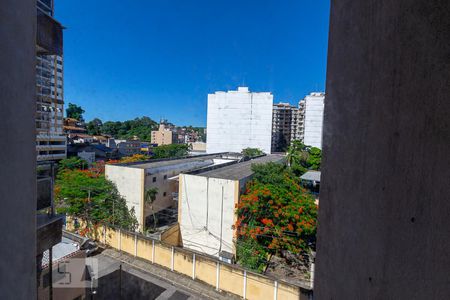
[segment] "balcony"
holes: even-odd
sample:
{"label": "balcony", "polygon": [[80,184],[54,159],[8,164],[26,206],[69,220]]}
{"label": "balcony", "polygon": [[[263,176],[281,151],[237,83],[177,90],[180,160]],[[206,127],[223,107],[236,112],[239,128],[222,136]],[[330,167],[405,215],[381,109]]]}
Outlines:
{"label": "balcony", "polygon": [[63,217],[54,214],[53,199],[53,195],[54,165],[53,163],[38,163],[37,170],[37,187],[36,210],[37,211],[36,218],[36,253],[40,254],[54,245],[61,242],[62,235]]}
{"label": "balcony", "polygon": [[52,203],[52,182],[51,178],[47,177],[48,178],[38,178],[37,183],[37,210],[40,210],[45,209],[51,207]]}
{"label": "balcony", "polygon": [[43,253],[44,251],[61,242],[62,236],[63,218],[61,215],[41,214],[36,214],[36,229],[37,227],[36,236],[36,253]]}
{"label": "balcony", "polygon": [[36,41],[38,46],[37,51],[38,54],[53,55],[63,55],[63,28],[61,24],[51,17],[42,12],[43,11],[37,10],[37,30]]}

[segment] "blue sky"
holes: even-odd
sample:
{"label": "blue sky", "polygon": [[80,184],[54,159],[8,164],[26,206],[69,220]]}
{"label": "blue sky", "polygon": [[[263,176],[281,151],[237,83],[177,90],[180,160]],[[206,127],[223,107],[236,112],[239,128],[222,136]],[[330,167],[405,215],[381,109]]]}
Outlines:
{"label": "blue sky", "polygon": [[67,28],[64,33],[65,79],[65,101],[80,105],[86,110],[85,119],[99,118],[103,120],[126,120],[145,115],[157,120],[163,117],[178,125],[206,126],[207,94],[216,91],[234,89],[243,84],[250,87],[250,91],[269,91],[273,93],[275,102],[281,101],[296,104],[300,98],[312,91],[324,89],[325,80],[329,14],[329,0],[121,0],[55,0],[55,17]]}

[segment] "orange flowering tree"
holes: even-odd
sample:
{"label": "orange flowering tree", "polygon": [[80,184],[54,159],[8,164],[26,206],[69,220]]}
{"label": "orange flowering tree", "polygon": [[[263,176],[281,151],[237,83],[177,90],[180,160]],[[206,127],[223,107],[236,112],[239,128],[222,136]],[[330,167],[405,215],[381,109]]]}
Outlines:
{"label": "orange flowering tree", "polygon": [[[239,203],[236,207],[237,221],[235,225],[238,235],[238,244],[252,245],[256,243],[259,247],[250,246],[254,251],[245,246],[243,251],[250,252],[253,260],[262,253],[267,257],[285,250],[295,254],[307,253],[315,247],[317,219],[317,206],[312,196],[302,187],[286,166],[273,164],[264,165],[254,166],[255,176],[253,181],[248,184],[246,192],[242,195]],[[247,256],[238,248],[238,255]]]}

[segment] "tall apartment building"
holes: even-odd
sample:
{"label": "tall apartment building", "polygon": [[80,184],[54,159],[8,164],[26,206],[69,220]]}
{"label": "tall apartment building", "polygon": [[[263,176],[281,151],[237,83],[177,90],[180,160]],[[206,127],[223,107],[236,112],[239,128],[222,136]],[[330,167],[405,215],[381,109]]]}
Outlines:
{"label": "tall apartment building", "polygon": [[298,139],[299,121],[300,121],[298,108],[287,103],[277,103],[279,104],[274,104],[273,109],[272,134],[272,152],[281,152],[286,151],[287,148],[294,139]]}
{"label": "tall apartment building", "polygon": [[37,22],[40,29],[37,33],[36,70],[36,144],[37,160],[41,161],[56,160],[66,158],[66,137],[63,132],[63,113],[64,109],[63,80],[63,40],[62,25],[53,18],[54,12],[54,4],[53,0],[37,0]]}
{"label": "tall apartment building", "polygon": [[237,91],[219,92],[208,95],[207,126],[208,133],[207,138],[207,153],[232,152],[241,152],[245,147],[258,148],[262,150],[266,153],[271,153],[272,119],[273,95],[269,92],[254,93],[249,91],[248,87],[239,87]]}
{"label": "tall apartment building", "polygon": [[151,141],[153,144],[164,145],[174,144],[179,142],[178,139],[178,135],[171,126],[166,125],[165,123],[161,122],[157,131],[152,131],[151,134]]}
{"label": "tall apartment building", "polygon": [[304,144],[307,145],[316,147],[322,149],[322,133],[323,127],[324,107],[325,93],[318,92],[314,92],[306,96],[304,100],[304,118]]}
{"label": "tall apartment building", "polygon": [[303,142],[304,141],[305,121],[305,102],[304,100],[300,100],[298,105],[297,116],[297,121],[295,130],[293,136],[293,140],[299,140]]}

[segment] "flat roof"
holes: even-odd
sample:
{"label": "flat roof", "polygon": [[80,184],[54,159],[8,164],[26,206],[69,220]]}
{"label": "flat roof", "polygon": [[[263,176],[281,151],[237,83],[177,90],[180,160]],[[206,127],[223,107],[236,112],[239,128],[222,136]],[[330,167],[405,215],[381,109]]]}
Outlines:
{"label": "flat roof", "polygon": [[194,175],[200,176],[216,178],[234,180],[240,180],[248,177],[254,174],[251,168],[252,164],[259,164],[271,162],[279,162],[285,159],[283,155],[269,155],[261,157],[257,158],[247,161],[215,169],[199,173]]}
{"label": "flat roof", "polygon": [[320,182],[321,172],[319,171],[314,171],[310,170],[303,174],[300,178],[303,180],[313,181]]}
{"label": "flat roof", "polygon": [[209,159],[220,158],[222,154],[211,154],[209,155],[200,155],[192,157],[187,157],[171,159],[160,159],[162,160],[157,159],[140,162],[116,164],[112,164],[112,166],[117,166],[134,168],[145,169],[162,167],[175,165],[183,163],[194,162],[201,162]]}

